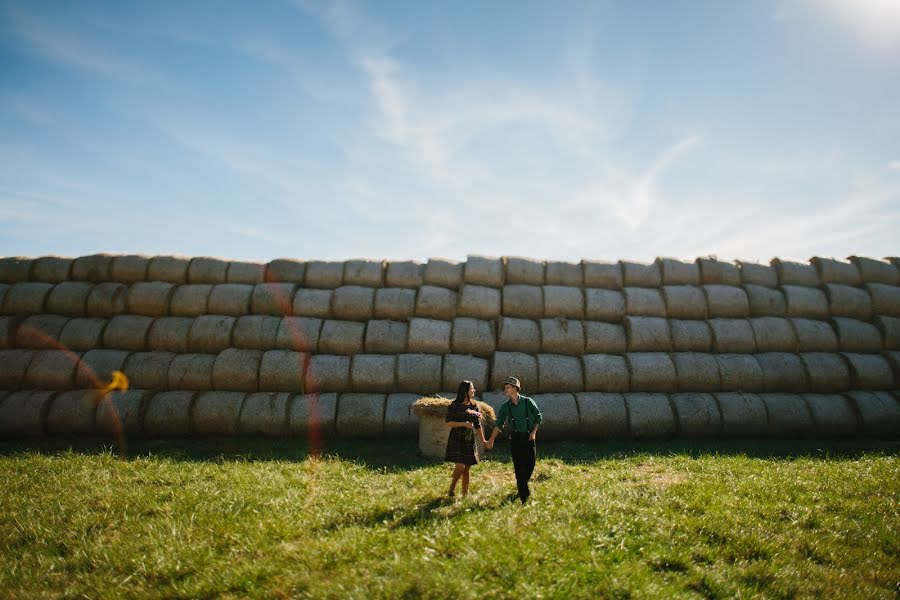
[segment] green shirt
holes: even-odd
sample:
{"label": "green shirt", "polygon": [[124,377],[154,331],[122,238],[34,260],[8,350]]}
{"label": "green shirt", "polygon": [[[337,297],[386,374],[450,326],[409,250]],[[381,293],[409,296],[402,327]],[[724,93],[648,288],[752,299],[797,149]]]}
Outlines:
{"label": "green shirt", "polygon": [[[505,401],[500,407],[496,419],[495,426],[505,431],[513,431],[525,433],[529,433],[534,426],[542,422],[542,414],[532,398],[520,395],[518,404],[515,404],[510,400]],[[526,424],[526,404],[530,405],[527,412],[528,419]],[[512,429],[506,427],[507,420],[511,423]]]}

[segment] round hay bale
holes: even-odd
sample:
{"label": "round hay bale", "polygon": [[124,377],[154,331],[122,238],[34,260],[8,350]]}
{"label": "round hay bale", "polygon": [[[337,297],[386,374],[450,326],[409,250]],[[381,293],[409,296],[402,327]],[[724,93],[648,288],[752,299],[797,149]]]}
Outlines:
{"label": "round hay bale", "polygon": [[492,319],[496,318],[500,315],[501,293],[499,289],[467,284],[463,286],[459,299],[457,315],[485,319]]}
{"label": "round hay bale", "polygon": [[464,267],[464,283],[499,288],[503,286],[504,280],[504,271],[502,259],[498,258],[469,255]]}
{"label": "round hay bale", "polygon": [[711,257],[707,258],[698,258],[695,262],[698,264],[700,272],[700,279],[702,284],[717,284],[737,286],[741,284],[741,277],[739,269],[735,264],[723,262]]}
{"label": "round hay bale", "polygon": [[655,261],[660,271],[662,284],[667,286],[694,285],[699,285],[700,281],[700,269],[696,262],[687,263],[671,258],[657,258]]}
{"label": "round hay bale", "polygon": [[863,354],[843,352],[840,354],[846,359],[850,369],[850,385],[853,390],[889,390],[894,389],[894,377],[892,368],[885,357],[877,354]]}
{"label": "round hay bale", "polygon": [[666,308],[666,315],[670,318],[705,320],[708,315],[706,295],[701,287],[690,285],[667,285],[662,288],[662,293]]}
{"label": "round hay bale", "polygon": [[[77,368],[75,382],[76,388],[98,388],[105,387],[112,379],[114,371],[124,371],[124,366],[130,353],[123,350],[94,349],[88,351],[82,356]],[[139,387],[131,380],[128,385],[132,388]]]}
{"label": "round hay bale", "polygon": [[803,363],[798,355],[784,352],[768,352],[755,355],[763,374],[763,389],[767,392],[803,392],[809,390],[806,371]]}
{"label": "round hay bale", "polygon": [[838,349],[838,338],[832,326],[828,322],[816,320],[798,318],[791,321],[797,336],[799,352],[836,352]]}
{"label": "round hay bale", "polygon": [[595,288],[588,288],[584,290],[585,302],[585,315],[587,319],[612,322],[617,323],[621,321],[625,314],[625,300],[623,292],[615,290],[610,290]]}
{"label": "round hay bale", "polygon": [[799,354],[809,378],[809,390],[813,392],[841,392],[850,388],[850,373],[847,365],[840,355],[831,353],[803,353]]}
{"label": "round hay bale", "polygon": [[561,317],[579,319],[583,319],[585,314],[584,305],[584,296],[582,288],[547,285],[543,286],[544,314],[547,318]]}
{"label": "round hay bale", "polygon": [[71,279],[78,281],[105,282],[110,280],[110,273],[113,256],[106,254],[98,254],[76,258],[73,263],[71,273]]}
{"label": "round hay bale", "polygon": [[0,389],[12,390],[21,388],[30,363],[36,353],[31,350],[25,350],[11,349],[9,350],[0,350]]}
{"label": "round hay bale", "polygon": [[662,281],[659,264],[655,263],[647,264],[624,261],[620,261],[622,269],[624,286],[628,286],[644,288],[658,288]]}
{"label": "round hay bale", "polygon": [[584,368],[585,390],[589,391],[618,392],[625,392],[629,390],[630,376],[627,362],[623,356],[604,354],[588,354],[583,357]]}
{"label": "round hay bale", "polygon": [[544,284],[545,266],[543,262],[528,258],[514,257],[508,257],[506,260],[506,280],[507,284],[521,284],[539,286]]}
{"label": "round hay bale", "polygon": [[784,352],[795,352],[799,349],[796,333],[790,321],[786,318],[774,317],[757,317],[749,320],[755,339],[758,351],[763,352],[775,351]]}
{"label": "round hay bale", "polygon": [[896,350],[900,349],[900,318],[884,316],[879,315],[875,317],[874,322],[881,334],[883,342],[883,348],[891,350]]}
{"label": "round hay bale", "polygon": [[629,436],[628,422],[624,396],[619,393],[606,393],[586,392],[575,394],[575,398],[579,417],[579,437],[586,439],[623,439]]}
{"label": "round hay bale", "polygon": [[415,306],[415,316],[445,320],[452,320],[456,315],[456,310],[458,302],[458,296],[456,292],[446,288],[424,285],[419,289]]}
{"label": "round hay bale", "polygon": [[459,354],[470,354],[483,357],[492,355],[496,348],[496,338],[494,322],[463,317],[454,319],[452,328],[451,345],[453,352]]}
{"label": "round hay bale", "polygon": [[28,315],[44,313],[45,302],[54,286],[50,283],[34,282],[19,282],[10,286],[3,299],[3,313],[9,315]]}
{"label": "round hay bale", "polygon": [[[900,286],[889,285],[878,283],[867,283],[864,286],[869,293],[872,303],[873,314],[889,316],[900,317]],[[6,310],[7,314],[12,311]]]}
{"label": "round hay bale", "polygon": [[538,319],[542,317],[544,313],[543,289],[539,286],[515,284],[513,285],[507,285],[503,288],[502,301],[502,312],[504,316]]}
{"label": "round hay bale", "polygon": [[104,394],[97,408],[95,419],[95,432],[100,435],[136,435],[142,433],[142,421],[144,408],[152,392],[145,390],[128,390],[126,391],[115,391]]}
{"label": "round hay bale", "polygon": [[453,390],[457,389],[460,382],[467,380],[472,381],[479,394],[488,387],[489,364],[487,359],[472,356],[455,354],[449,354],[444,357],[442,379],[442,387]]}
{"label": "round hay bale", "polygon": [[861,425],[860,432],[864,435],[872,435],[896,437],[900,427],[900,405],[895,397],[886,392],[853,391],[846,394],[854,404],[860,417]]}
{"label": "round hay bale", "polygon": [[50,404],[46,420],[46,430],[48,434],[76,434],[89,435],[94,433],[95,419],[98,407],[103,397],[103,392],[99,390],[76,390],[62,392],[55,396]]}
{"label": "round hay bale", "polygon": [[670,396],[674,408],[678,426],[679,437],[690,438],[713,437],[720,435],[722,424],[721,416],[716,399],[712,394],[702,393],[678,393]]}
{"label": "round hay bale", "polygon": [[[21,317],[11,316],[4,316],[0,318],[0,349],[9,349],[15,347],[16,332],[20,324],[23,320]],[[63,331],[60,335],[61,341],[65,330],[65,325]],[[77,350],[82,348],[72,348]]]}
{"label": "round hay bale", "polygon": [[260,372],[260,365],[263,353],[259,350],[229,348],[218,354],[213,369],[213,388],[217,390],[243,391],[250,392],[258,391],[258,384]]}
{"label": "round hay bale", "polygon": [[167,351],[179,353],[188,352],[188,341],[190,330],[193,324],[194,320],[188,317],[162,317],[154,320],[147,334],[146,348],[150,351]]}
{"label": "round hay bale", "polygon": [[490,386],[491,390],[501,390],[503,381],[508,377],[513,376],[519,379],[522,386],[523,391],[530,387],[534,389],[538,389],[538,363],[535,356],[519,352],[498,352],[494,354],[490,372],[491,376]]}
{"label": "round hay bale", "polygon": [[64,326],[60,334],[59,340],[63,347],[76,351],[86,351],[102,346],[101,342],[104,330],[108,322],[104,319],[90,318],[76,318],[68,321]]}
{"label": "round hay bale", "polygon": [[581,321],[559,318],[555,319],[544,319],[540,320],[541,336],[541,347],[543,352],[553,354],[559,354],[575,356],[581,356],[585,350],[585,339],[583,327]]}
{"label": "round hay bale", "polygon": [[624,395],[628,411],[631,436],[637,439],[666,438],[671,437],[675,432],[675,420],[668,396],[660,393],[632,393]]}
{"label": "round hay bale", "polygon": [[829,309],[832,316],[853,318],[867,321],[872,318],[872,308],[870,296],[865,290],[840,284],[826,284],[824,288],[829,305]]}
{"label": "round hay bale", "polygon": [[[417,399],[411,408],[418,420],[419,451],[424,457],[440,460],[444,458],[450,430],[445,421],[447,409],[453,400],[437,397],[425,397]],[[493,425],[495,417],[492,407],[482,402],[477,402],[476,407],[482,414],[482,425],[486,436]],[[483,457],[484,449],[480,441],[480,437],[476,435],[476,449],[479,455]]]}
{"label": "round hay bale", "polygon": [[769,265],[762,265],[754,263],[738,261],[741,282],[745,287],[749,284],[761,287],[774,288],[778,286],[778,278],[774,268]]}
{"label": "round hay bale", "polygon": [[66,317],[56,315],[40,314],[30,316],[21,321],[16,330],[15,346],[22,348],[47,349],[59,349],[59,339],[63,329],[70,319]]}
{"label": "round hay bale", "polygon": [[659,289],[627,287],[624,290],[626,314],[633,316],[662,317],[666,317],[666,307],[661,293]]}
{"label": "round hay bale", "polygon": [[776,271],[781,286],[799,286],[815,288],[821,284],[817,271],[813,265],[781,260],[775,257],[770,263]]}
{"label": "round hay bale", "polygon": [[450,343],[452,324],[448,321],[418,318],[412,318],[409,322],[407,346],[410,353],[418,353],[446,354],[450,352]]}
{"label": "round hay bale", "polygon": [[583,287],[583,271],[581,263],[575,263],[560,261],[547,261],[545,269],[545,284],[550,285]]}
{"label": "round hay bale", "polygon": [[196,257],[190,261],[187,272],[187,281],[191,284],[219,284],[226,283],[226,276],[228,268],[228,262],[217,258],[209,257]]}
{"label": "round hay bale", "polygon": [[721,434],[726,437],[751,436],[760,436],[765,435],[769,432],[766,407],[761,398],[756,394],[739,392],[714,393],[722,416],[722,425]]}
{"label": "round hay bale", "polygon": [[752,353],[756,351],[756,343],[753,330],[748,319],[716,318],[708,321],[712,334],[715,351],[719,353]]}
{"label": "round hay bale", "polygon": [[858,426],[857,417],[847,398],[840,394],[802,394],[812,416],[816,431],[818,436],[844,436],[853,435],[856,431]]}
{"label": "round hay bale", "polygon": [[[365,328],[366,324],[361,322],[326,320],[323,324],[319,338],[318,351],[327,354],[335,354],[352,355],[363,351]],[[449,322],[447,336],[449,341]]]}
{"label": "round hay bale", "polygon": [[688,392],[712,392],[721,390],[721,380],[716,357],[710,354],[689,352],[685,353],[678,352],[671,355],[672,361],[675,367],[678,390]]}
{"label": "round hay bale", "polygon": [[388,392],[393,390],[396,365],[396,355],[366,354],[358,354],[353,357],[351,363],[351,389],[356,392]]}
{"label": "round hay bale", "polygon": [[69,390],[75,388],[75,377],[80,358],[79,354],[60,350],[40,350],[35,353],[28,366],[23,383],[25,388],[52,390]]}
{"label": "round hay bale", "polygon": [[168,389],[168,380],[169,368],[175,356],[172,352],[136,352],[129,355],[124,362],[122,370],[129,380],[130,386],[141,389],[162,390]]}
{"label": "round hay bale", "polygon": [[387,395],[384,419],[384,435],[391,438],[400,437],[414,437],[418,431],[419,425],[419,418],[412,409],[413,404],[421,397],[416,394],[396,393]]}
{"label": "round hay bale", "polygon": [[118,315],[109,321],[103,333],[103,346],[109,348],[140,351],[147,349],[148,333],[155,320],[151,317],[136,315]]}
{"label": "round hay bale", "polygon": [[668,321],[664,318],[654,317],[641,317],[627,316],[624,320],[624,328],[627,338],[629,352],[666,352],[672,350],[672,343]]}
{"label": "round hay bale", "polygon": [[348,393],[341,394],[338,401],[336,427],[338,436],[345,439],[372,439],[382,437],[384,432],[384,413],[386,398],[386,394],[369,394]]}
{"label": "round hay bale", "polygon": [[232,346],[232,332],[235,326],[237,318],[215,315],[203,315],[195,319],[189,334],[188,351],[196,353],[205,353],[214,354],[222,351]]}
{"label": "round hay bale", "polygon": [[684,351],[711,352],[713,345],[712,333],[707,321],[681,320],[677,320],[673,319],[669,321],[669,327],[672,340],[672,348],[676,351]]}
{"label": "round hay bale", "polygon": [[485,391],[480,397],[479,405],[488,405],[492,410],[488,413],[483,407],[482,412],[483,415],[487,414],[490,419],[490,423],[485,422],[485,435],[489,436],[493,428],[496,416],[496,412],[499,411],[501,405],[508,400],[504,393],[496,391],[491,392]]}
{"label": "round hay bale", "polygon": [[343,284],[343,276],[344,266],[343,262],[331,261],[310,261],[306,264],[305,275],[305,288],[332,289],[337,288]]}
{"label": "round hay bale", "polygon": [[22,257],[5,257],[0,259],[0,282],[11,284],[28,281],[33,263],[33,259]]}
{"label": "round hay bale", "polygon": [[[265,350],[275,348],[283,348],[277,342],[277,335],[283,322],[282,317],[261,315],[246,315],[237,318],[234,325],[231,342],[233,346],[237,348]],[[321,321],[317,319],[313,319],[316,323],[316,337]],[[301,319],[297,317],[285,317],[285,319]]]}
{"label": "round hay bale", "polygon": [[6,294],[9,289],[9,285],[4,283],[0,283],[0,307],[2,307]]}
{"label": "round hay bale", "polygon": [[287,393],[261,392],[247,394],[244,399],[239,419],[238,432],[247,435],[280,436],[285,435],[289,432],[288,419],[288,407],[293,394]]}
{"label": "round hay bale", "polygon": [[831,321],[836,329],[840,351],[849,352],[880,352],[883,348],[881,335],[876,327],[870,323],[842,317],[834,317]]}
{"label": "round hay bale", "polygon": [[297,285],[290,283],[264,283],[254,285],[250,302],[250,312],[254,314],[277,316],[288,315],[327,317],[331,314],[332,290],[319,290],[309,289],[297,291]]}
{"label": "round hay bale", "polygon": [[415,261],[403,261],[401,262],[391,262],[387,264],[385,279],[385,285],[388,287],[411,288],[417,289],[423,285],[424,275],[424,269],[423,265]]}
{"label": "round hay bale", "polygon": [[208,299],[212,289],[211,284],[190,284],[178,286],[174,291],[169,302],[169,313],[173,316],[177,316],[196,317],[207,313],[207,309]]}
{"label": "round hay bale", "polygon": [[389,320],[373,320],[368,322],[366,329],[365,348],[366,353],[383,354],[397,354],[405,352],[407,348],[408,328],[407,323]]}
{"label": "round hay bale", "polygon": [[206,391],[198,394],[194,402],[191,420],[193,434],[233,435],[237,433],[240,413],[246,394],[242,392],[220,391]]}
{"label": "round hay bale", "polygon": [[374,314],[377,319],[388,319],[405,321],[414,314],[414,309],[416,298],[416,290],[412,289],[387,288],[377,290],[375,298],[375,307]]}
{"label": "round hay bale", "polygon": [[13,437],[31,435],[43,435],[45,422],[51,401],[58,392],[48,391],[14,391],[0,401],[0,433],[5,437]]}
{"label": "round hay bale", "polygon": [[838,284],[850,286],[857,286],[861,284],[862,280],[859,269],[854,263],[838,261],[834,259],[817,257],[813,257],[810,261],[816,269],[820,280],[824,284]]}
{"label": "round hay bale", "polygon": [[852,256],[848,258],[857,268],[859,272],[861,282],[868,283],[879,283],[896,286],[900,284],[900,273],[894,265],[887,261],[883,261],[870,258],[856,256]]}
{"label": "round hay bale", "polygon": [[592,321],[586,321],[584,324],[585,343],[584,352],[591,354],[624,354],[627,350],[627,342],[624,325]]}
{"label": "round hay bale", "polygon": [[646,352],[642,353],[627,353],[626,358],[630,374],[630,390],[644,392],[670,392],[678,390],[678,382],[674,364],[668,354],[660,352]]}
{"label": "round hay bale", "polygon": [[435,393],[440,390],[442,381],[442,356],[426,354],[400,354],[397,358],[396,387],[397,391],[427,394]]}
{"label": "round hay bale", "polygon": [[177,287],[171,283],[155,281],[153,282],[139,282],[132,285],[129,290],[127,300],[128,312],[132,314],[161,317],[168,314],[170,301]]}
{"label": "round hay bale", "polygon": [[580,432],[580,425],[578,409],[574,395],[569,393],[536,394],[533,398],[542,414],[542,421],[537,436],[542,439],[553,440],[571,439],[578,436]]}
{"label": "round hay bale", "polygon": [[147,272],[147,282],[167,282],[175,284],[182,284],[187,283],[187,271],[190,259],[184,257],[172,256],[155,256],[150,259]]}
{"label": "round hay bale", "polygon": [[896,351],[886,351],[882,354],[886,359],[890,365],[894,373],[894,378],[895,382],[900,382],[900,352]]}
{"label": "round hay bale", "polygon": [[84,311],[87,316],[100,317],[110,317],[122,314],[127,312],[128,287],[124,284],[112,282],[108,282],[95,285],[88,296]]}
{"label": "round hay bale", "polygon": [[250,300],[255,287],[245,284],[227,283],[213,286],[208,299],[208,312],[213,315],[220,315],[239,316],[248,314],[250,311]]}
{"label": "round hay bale", "polygon": [[581,360],[576,357],[553,354],[537,354],[539,381],[538,389],[541,393],[562,392],[577,392],[584,391],[584,381]]}
{"label": "round hay bale", "polygon": [[314,355],[309,358],[303,389],[309,392],[339,392],[346,391],[350,386],[350,357],[346,356],[322,355]]}
{"label": "round hay bale", "polygon": [[784,294],[780,289],[773,289],[753,284],[745,284],[744,289],[747,295],[750,313],[751,316],[785,316],[787,313],[787,306]]}
{"label": "round hay bale", "polygon": [[46,311],[53,314],[71,316],[82,316],[86,314],[87,299],[94,285],[87,282],[63,282],[54,286],[47,297],[46,304]]}
{"label": "round hay bale", "polygon": [[582,260],[585,287],[619,290],[623,289],[623,272],[621,264],[617,262],[612,263],[600,261]]}
{"label": "round hay bale", "polygon": [[715,356],[719,370],[722,390],[737,392],[751,392],[764,391],[764,381],[762,369],[754,354],[719,354]]}
{"label": "round hay bale", "polygon": [[743,288],[735,286],[719,285],[704,285],[703,289],[707,300],[709,317],[744,317],[749,316],[750,312],[749,298]]}
{"label": "round hay bale", "polygon": [[133,283],[147,280],[150,258],[146,256],[138,255],[122,255],[114,257],[111,265],[110,276],[113,281],[125,283]]}
{"label": "round hay bale", "polygon": [[213,389],[212,380],[213,371],[217,356],[210,354],[179,354],[174,356],[168,371],[168,389],[207,391]]}
{"label": "round hay bale", "polygon": [[[324,323],[320,319],[301,317],[285,317],[280,319],[276,334],[274,348],[279,349],[287,349],[306,352],[318,352],[320,332]],[[266,349],[271,346],[267,347],[258,349]]]}
{"label": "round hay bale", "polygon": [[523,352],[533,354],[540,351],[541,338],[539,325],[536,321],[506,317],[502,317],[499,322],[497,349],[503,351]]}
{"label": "round hay bale", "polygon": [[332,434],[335,430],[338,397],[337,393],[324,393],[322,394],[307,394],[294,396],[289,406],[289,430],[291,435],[301,435],[306,436],[311,447],[321,444],[322,438]]}
{"label": "round hay bale", "polygon": [[305,283],[306,263],[295,259],[276,259],[269,262],[266,267],[265,274],[265,282],[279,282],[295,284],[299,285]]}
{"label": "round hay bale", "polygon": [[815,435],[815,425],[810,412],[802,395],[777,393],[775,394],[761,394],[760,397],[766,405],[769,426],[768,431],[770,436],[785,438],[805,437]]}
{"label": "round hay bale", "polygon": [[332,310],[336,319],[364,321],[371,319],[374,313],[374,288],[360,286],[342,286],[335,289],[332,301]]}
{"label": "round hay bale", "polygon": [[200,392],[182,391],[170,391],[153,394],[148,400],[144,416],[143,427],[145,434],[152,436],[187,435],[191,433],[191,412],[194,399]]}
{"label": "round hay bale", "polygon": [[225,281],[229,284],[242,284],[253,285],[261,283],[265,280],[266,265],[260,263],[236,261],[232,261],[228,263]]}
{"label": "round hay bale", "polygon": [[59,283],[67,280],[73,263],[73,259],[54,256],[46,256],[35,259],[32,263],[29,280],[51,283]]}
{"label": "round hay bale", "polygon": [[424,273],[424,283],[429,285],[453,289],[458,289],[462,283],[463,273],[463,265],[457,262],[441,259],[429,259],[425,266]]}

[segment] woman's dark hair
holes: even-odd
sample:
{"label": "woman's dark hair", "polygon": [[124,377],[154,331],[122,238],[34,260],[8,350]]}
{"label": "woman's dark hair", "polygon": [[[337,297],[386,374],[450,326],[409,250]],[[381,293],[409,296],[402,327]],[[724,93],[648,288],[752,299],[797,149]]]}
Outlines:
{"label": "woman's dark hair", "polygon": [[454,402],[464,402],[468,395],[469,390],[473,387],[473,383],[468,380],[463,380],[459,385],[456,397]]}

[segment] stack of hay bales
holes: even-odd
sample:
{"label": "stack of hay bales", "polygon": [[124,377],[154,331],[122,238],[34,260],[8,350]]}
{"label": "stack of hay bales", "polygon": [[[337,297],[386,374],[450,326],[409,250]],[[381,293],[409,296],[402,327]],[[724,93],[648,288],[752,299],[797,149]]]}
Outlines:
{"label": "stack of hay bales", "polygon": [[[277,259],[263,265],[206,257],[92,255],[78,257],[0,258],[0,433],[7,435],[142,433],[152,435],[233,434],[294,435],[306,433],[372,438],[416,435],[418,420],[411,406],[419,397],[451,393],[462,379],[470,379],[489,403],[506,377],[516,375],[546,413],[543,438],[576,438],[766,435],[896,435],[900,430],[900,272],[897,258],[879,260],[855,256],[846,261],[816,257],[806,264],[775,259],[768,265],[703,258],[688,263],[664,257],[652,263],[587,261],[567,262],[472,256],[462,263],[440,259],[395,262],[374,260],[312,261]],[[130,391],[101,392],[115,370],[130,380]]]}

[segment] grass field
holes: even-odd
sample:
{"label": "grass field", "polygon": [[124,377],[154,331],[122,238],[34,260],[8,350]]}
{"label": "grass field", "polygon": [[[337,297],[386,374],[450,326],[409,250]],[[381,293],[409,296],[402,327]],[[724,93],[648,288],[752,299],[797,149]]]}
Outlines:
{"label": "grass field", "polygon": [[324,457],[310,460],[301,441],[230,440],[134,442],[125,457],[99,443],[62,440],[0,442],[0,597],[390,597],[785,598],[804,597],[897,599],[900,586],[900,442],[731,442],[684,444],[540,444],[532,501],[524,507],[511,495],[515,488],[507,450],[501,447],[473,471],[470,498],[444,499],[451,466],[429,463],[416,456],[415,442],[326,445]]}

